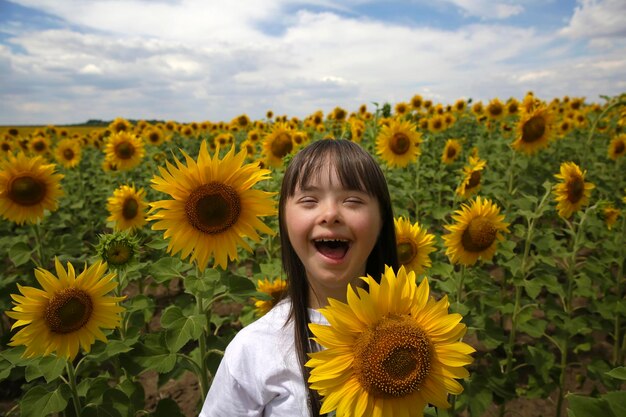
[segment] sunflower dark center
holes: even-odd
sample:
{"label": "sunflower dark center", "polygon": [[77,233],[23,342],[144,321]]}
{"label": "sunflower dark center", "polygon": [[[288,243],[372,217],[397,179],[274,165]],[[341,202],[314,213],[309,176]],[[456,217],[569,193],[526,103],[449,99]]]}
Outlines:
{"label": "sunflower dark center", "polygon": [[433,121],[433,128],[436,129],[441,129],[443,125],[443,124],[442,120],[438,119],[437,119]]}
{"label": "sunflower dark center", "polygon": [[45,150],[46,149],[46,145],[45,142],[38,140],[40,141],[35,141],[33,147],[37,152],[41,152]]}
{"label": "sunflower dark center", "polygon": [[480,184],[481,178],[481,171],[476,170],[478,171],[473,171],[470,176],[470,178],[466,187],[467,189],[471,189],[474,188]]}
{"label": "sunflower dark center", "polygon": [[66,288],[54,294],[54,295],[48,303],[45,313],[45,320],[47,325],[51,332],[56,333],[65,334],[74,332],[84,327],[91,317],[93,310],[93,305],[91,297],[85,291],[75,288]]}
{"label": "sunflower dark center", "polygon": [[160,140],[160,134],[156,132],[151,132],[149,135],[149,141],[153,143],[158,143]]}
{"label": "sunflower dark center", "polygon": [[293,148],[293,144],[291,136],[288,133],[282,132],[271,142],[271,151],[274,156],[278,158],[282,158],[291,152]]}
{"label": "sunflower dark center", "polygon": [[375,396],[390,398],[396,397],[403,397],[419,390],[430,372],[433,349],[431,342],[426,333],[409,317],[390,316],[384,318],[375,325],[363,332],[356,342],[355,351],[354,372],[362,387],[369,393]]}
{"label": "sunflower dark center", "polygon": [[457,153],[457,151],[455,147],[453,146],[448,146],[446,152],[446,156],[451,159],[456,157]]}
{"label": "sunflower dark center", "polygon": [[17,204],[21,206],[32,206],[38,204],[43,201],[46,195],[46,184],[40,180],[27,175],[25,176],[17,177],[10,182],[8,189],[9,189],[8,194],[10,199]]}
{"label": "sunflower dark center", "polygon": [[546,127],[546,122],[544,118],[540,116],[533,116],[523,125],[522,130],[522,141],[528,143],[532,143],[537,141],[541,139],[545,133]]}
{"label": "sunflower dark center", "polygon": [[415,257],[417,256],[418,252],[417,248],[415,244],[412,240],[408,239],[400,239],[397,245],[398,260],[401,265],[407,265],[412,262]]}
{"label": "sunflower dark center", "polygon": [[490,104],[488,107],[488,111],[491,115],[496,117],[501,115],[502,114],[504,109],[502,105],[498,103],[493,103],[495,104]]}
{"label": "sunflower dark center", "polygon": [[113,265],[119,266],[128,263],[132,257],[134,252],[132,248],[128,245],[122,242],[116,242],[109,247],[106,254],[107,262]]}
{"label": "sunflower dark center", "polygon": [[120,159],[124,159],[124,160],[132,158],[135,153],[135,148],[131,143],[127,141],[122,141],[124,142],[121,142],[115,146],[115,153]]}
{"label": "sunflower dark center", "polygon": [[406,153],[410,148],[411,142],[409,137],[405,133],[399,132],[395,132],[390,141],[389,146],[392,152],[398,155],[402,155]]}
{"label": "sunflower dark center", "polygon": [[468,226],[462,235],[461,240],[462,245],[465,250],[471,252],[480,252],[489,248],[497,238],[497,230],[491,221],[482,217],[478,217],[471,220]]}
{"label": "sunflower dark center", "polygon": [[582,177],[575,175],[567,183],[567,198],[570,203],[574,204],[578,202],[583,198],[584,194],[584,181]]}
{"label": "sunflower dark center", "polygon": [[62,153],[64,158],[69,161],[73,160],[75,156],[75,154],[73,150],[69,148],[65,148]]}
{"label": "sunflower dark center", "polygon": [[138,213],[139,205],[136,199],[132,197],[129,197],[124,200],[122,207],[122,214],[126,220],[130,220],[135,219]]}
{"label": "sunflower dark center", "polygon": [[4,141],[1,145],[1,147],[2,151],[7,152],[11,150],[11,145],[9,143],[5,142]]}
{"label": "sunflower dark center", "polygon": [[223,232],[228,229],[236,223],[241,213],[241,201],[239,195],[234,188],[226,184],[215,182],[204,184],[194,190],[190,195],[185,205],[185,211],[190,224],[199,231],[209,234],[217,234]]}
{"label": "sunflower dark center", "polygon": [[614,153],[617,155],[621,155],[626,150],[626,146],[624,142],[622,141],[618,141],[614,148]]}

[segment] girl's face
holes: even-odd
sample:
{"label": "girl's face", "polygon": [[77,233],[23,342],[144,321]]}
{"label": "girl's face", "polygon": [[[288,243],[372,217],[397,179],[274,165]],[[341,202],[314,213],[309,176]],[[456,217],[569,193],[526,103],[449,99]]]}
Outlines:
{"label": "girl's face", "polygon": [[296,189],[294,195],[285,201],[285,221],[290,242],[305,268],[309,285],[309,307],[320,308],[327,304],[327,296],[346,302],[347,285],[351,283],[356,284],[365,273],[367,259],[376,242],[382,226],[381,211],[376,198],[362,191],[344,189],[335,171],[326,167],[320,171],[320,175],[310,180],[306,189]]}

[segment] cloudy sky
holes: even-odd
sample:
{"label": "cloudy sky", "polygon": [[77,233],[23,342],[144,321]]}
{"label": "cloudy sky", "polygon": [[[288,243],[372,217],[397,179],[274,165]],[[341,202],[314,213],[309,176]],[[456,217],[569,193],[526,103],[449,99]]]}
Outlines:
{"label": "cloudy sky", "polygon": [[521,97],[529,90],[545,100],[566,95],[586,97],[587,101],[602,102],[600,95],[616,95],[626,91],[626,0],[343,0],[0,0],[0,124],[54,124],[79,123],[91,119],[125,118],[175,120],[180,122],[229,120],[244,112],[254,119],[263,118],[267,110],[301,118],[319,109],[329,113],[337,105],[352,111],[362,104],[407,101],[416,93],[440,103],[452,103],[459,98],[483,99]]}

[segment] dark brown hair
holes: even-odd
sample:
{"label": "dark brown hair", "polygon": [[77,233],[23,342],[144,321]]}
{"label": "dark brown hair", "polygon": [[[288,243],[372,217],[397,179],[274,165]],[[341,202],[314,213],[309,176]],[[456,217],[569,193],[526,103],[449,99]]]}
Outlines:
{"label": "dark brown hair", "polygon": [[286,294],[291,300],[291,308],[288,320],[294,320],[295,347],[309,395],[309,409],[311,417],[318,417],[321,405],[319,395],[308,386],[309,369],[304,366],[308,359],[307,353],[311,352],[312,348],[308,326],[310,319],[308,312],[308,284],[305,268],[289,240],[285,218],[285,207],[287,199],[293,196],[297,189],[305,188],[311,180],[316,178],[328,164],[335,170],[343,188],[362,191],[375,197],[378,201],[381,213],[382,227],[375,245],[367,260],[365,273],[379,280],[386,264],[397,271],[398,264],[395,229],[391,200],[386,181],[382,171],[372,156],[358,144],[347,140],[320,140],[312,143],[297,153],[287,167],[282,183],[279,204],[279,226],[281,245],[282,264],[287,277],[288,286]]}

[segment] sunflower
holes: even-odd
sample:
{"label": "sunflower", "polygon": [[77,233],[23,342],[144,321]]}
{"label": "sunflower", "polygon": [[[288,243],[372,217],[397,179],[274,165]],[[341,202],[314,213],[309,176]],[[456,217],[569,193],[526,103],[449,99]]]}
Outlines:
{"label": "sunflower", "polygon": [[308,383],[324,397],[320,415],[336,410],[337,417],[375,416],[388,417],[400,415],[407,417],[422,417],[425,406],[430,403],[439,408],[446,408],[450,406],[447,400],[448,393],[459,395],[464,389],[456,379],[469,377],[469,372],[463,367],[472,363],[471,354],[476,351],[467,344],[459,341],[466,331],[460,314],[448,314],[449,303],[446,296],[437,301],[430,297],[429,283],[426,278],[417,286],[414,273],[401,266],[396,277],[392,268],[387,267],[379,282],[370,276],[361,278],[369,285],[369,293],[361,288],[347,287],[347,304],[330,298],[328,306],[319,310],[331,325],[309,324],[316,342],[327,349],[311,354],[306,366],[312,368]]}
{"label": "sunflower", "polygon": [[167,250],[171,253],[180,253],[183,259],[191,255],[191,261],[195,261],[200,269],[204,270],[208,263],[210,257],[214,255],[215,263],[226,269],[228,258],[237,260],[237,244],[249,251],[252,250],[243,237],[248,237],[257,242],[261,239],[257,230],[271,235],[275,233],[260,220],[258,216],[270,216],[276,213],[273,193],[251,189],[258,181],[269,179],[270,170],[259,168],[258,163],[243,164],[246,157],[245,150],[236,153],[233,146],[221,161],[217,151],[212,159],[207,149],[207,143],[202,141],[197,162],[184,152],[187,167],[176,158],[176,167],[167,162],[167,169],[160,167],[161,178],[156,176],[152,179],[153,188],[172,196],[174,200],[164,200],[151,203],[151,211],[160,210],[150,216],[149,220],[157,222],[152,226],[152,230],[165,230],[164,238],[171,238]]}
{"label": "sunflower", "polygon": [[359,143],[361,142],[366,130],[365,123],[361,120],[356,118],[352,118],[349,122],[351,138],[353,142]]}
{"label": "sunflower", "polygon": [[37,135],[31,139],[28,144],[30,150],[32,154],[37,155],[44,155],[48,153],[50,149],[50,140],[45,136],[41,135]]}
{"label": "sunflower", "polygon": [[283,158],[294,150],[293,136],[294,132],[286,123],[276,123],[273,128],[270,134],[266,136],[263,142],[263,149],[267,165],[274,167],[280,167],[283,163]]}
{"label": "sunflower", "polygon": [[112,133],[129,132],[132,130],[132,124],[127,120],[123,118],[119,117],[117,117],[109,124],[108,128]]}
{"label": "sunflower", "polygon": [[140,247],[138,237],[129,235],[127,232],[116,232],[112,234],[100,235],[98,244],[96,247],[96,251],[102,260],[107,263],[110,268],[121,270],[126,268],[138,259]]}
{"label": "sunflower", "polygon": [[96,339],[106,342],[106,337],[101,329],[113,329],[119,326],[121,319],[119,315],[124,309],[117,304],[126,297],[105,296],[117,286],[114,273],[105,275],[107,264],[98,261],[77,276],[73,266],[68,262],[66,271],[59,260],[55,258],[56,276],[45,269],[39,268],[35,270],[35,276],[42,289],[17,285],[22,295],[12,294],[14,304],[13,311],[7,311],[6,315],[16,320],[11,329],[22,327],[14,336],[9,344],[11,346],[26,345],[24,357],[45,356],[55,352],[57,356],[73,360],[81,347],[87,353]]}
{"label": "sunflower", "polygon": [[410,162],[414,162],[421,153],[419,145],[422,143],[421,134],[416,130],[416,126],[411,122],[407,120],[400,121],[394,119],[387,125],[383,125],[376,140],[376,151],[387,164],[393,167],[406,167]]}
{"label": "sunflower", "polygon": [[395,114],[398,116],[403,116],[407,114],[410,110],[409,104],[404,102],[399,102],[394,105]]}
{"label": "sunflower", "polygon": [[46,164],[44,159],[40,156],[28,157],[21,152],[15,156],[9,153],[6,159],[0,161],[0,215],[4,218],[14,222],[20,225],[26,222],[34,223],[43,218],[45,210],[54,211],[58,206],[58,198],[64,194],[60,186],[60,181],[64,176],[55,172],[55,164]]}
{"label": "sunflower", "polygon": [[116,166],[116,169],[122,171],[129,170],[137,166],[141,161],[145,153],[144,146],[144,142],[136,135],[122,130],[121,132],[112,134],[108,139],[105,150],[105,160],[111,164]]}
{"label": "sunflower", "polygon": [[436,114],[429,118],[428,128],[431,132],[436,133],[440,132],[447,128],[446,123],[446,119],[441,115]]}
{"label": "sunflower", "polygon": [[486,165],[486,161],[481,159],[477,156],[469,156],[469,164],[464,167],[463,170],[464,177],[460,184],[456,190],[456,193],[463,198],[468,199],[481,188],[482,171]]}
{"label": "sunflower", "polygon": [[66,168],[72,168],[78,165],[80,161],[81,155],[81,148],[79,142],[73,139],[62,139],[57,145],[54,151],[55,158],[60,164]]}
{"label": "sunflower", "polygon": [[608,152],[609,159],[616,160],[620,157],[624,156],[626,153],[626,134],[622,134],[614,137],[611,141],[609,145]]}
{"label": "sunflower", "polygon": [[9,135],[5,135],[1,140],[0,138],[0,156],[3,156],[12,153],[13,150],[15,146],[13,140]]}
{"label": "sunflower", "polygon": [[270,282],[266,277],[264,280],[257,280],[257,287],[258,291],[264,293],[271,298],[269,300],[259,299],[254,299],[255,302],[256,314],[259,317],[264,315],[268,312],[282,299],[287,287],[286,281],[280,278],[277,278]]}
{"label": "sunflower", "polygon": [[617,221],[617,220],[621,214],[621,210],[617,209],[612,206],[608,206],[603,209],[603,217],[608,230],[611,230]]}
{"label": "sunflower", "polygon": [[505,114],[506,109],[504,105],[498,98],[493,98],[488,104],[485,109],[485,113],[490,119],[497,120],[502,118]]}
{"label": "sunflower", "polygon": [[145,191],[141,188],[136,190],[134,185],[131,186],[123,185],[115,190],[112,196],[107,199],[107,209],[111,215],[106,219],[115,223],[114,229],[117,231],[126,230],[133,231],[142,227],[146,222],[146,214],[147,204],[144,200]]}
{"label": "sunflower", "polygon": [[560,216],[567,219],[575,212],[579,210],[584,206],[588,204],[591,191],[596,185],[584,181],[585,173],[573,162],[565,162],[560,165],[560,173],[554,176],[563,181],[555,185],[553,189],[556,195],[555,200],[557,203],[557,211]]}
{"label": "sunflower", "polygon": [[500,215],[500,208],[488,199],[478,197],[469,204],[463,204],[461,210],[457,210],[452,217],[456,224],[444,226],[450,233],[443,236],[446,253],[452,263],[460,263],[464,265],[473,265],[480,258],[485,261],[491,260],[497,248],[497,242],[504,239],[502,232],[508,232],[508,224],[504,222],[504,215]]}
{"label": "sunflower", "polygon": [[467,102],[466,101],[462,99],[458,99],[454,104],[452,107],[454,111],[458,113],[462,113],[466,110],[467,106]]}
{"label": "sunflower", "polygon": [[161,128],[155,126],[151,126],[153,127],[146,128],[143,133],[144,140],[151,145],[158,146],[165,142],[165,136]]}
{"label": "sunflower", "polygon": [[553,115],[547,106],[541,106],[536,108],[531,112],[525,114],[518,124],[518,137],[511,145],[515,150],[520,151],[528,155],[532,155],[536,153],[540,150],[548,146],[553,128]]}
{"label": "sunflower", "polygon": [[394,220],[396,235],[396,241],[399,263],[404,266],[410,271],[414,271],[417,275],[422,273],[431,266],[430,253],[436,250],[434,246],[434,235],[428,233],[427,230],[421,227],[418,222],[413,224],[408,220],[401,217]]}
{"label": "sunflower", "polygon": [[443,163],[448,164],[452,163],[459,157],[461,152],[462,146],[459,140],[455,139],[447,139],[442,155],[441,159]]}

